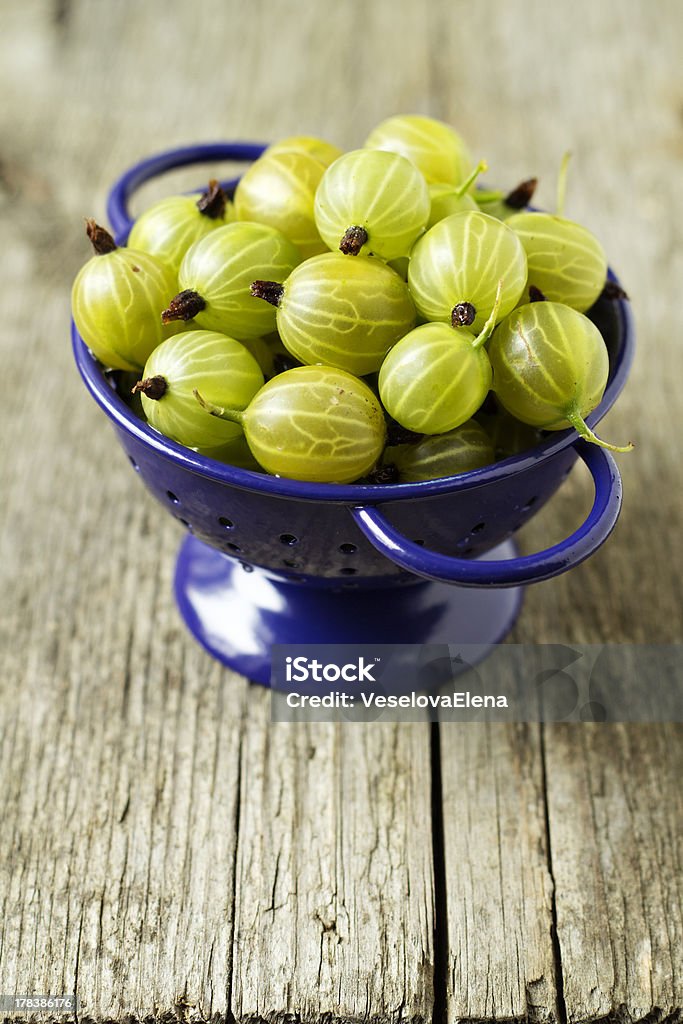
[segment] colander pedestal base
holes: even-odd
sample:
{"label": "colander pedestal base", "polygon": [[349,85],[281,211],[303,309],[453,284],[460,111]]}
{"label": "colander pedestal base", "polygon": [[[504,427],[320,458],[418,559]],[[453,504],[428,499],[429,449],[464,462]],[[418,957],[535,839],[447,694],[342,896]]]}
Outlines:
{"label": "colander pedestal base", "polygon": [[[332,581],[308,577],[288,582],[229,558],[190,535],[181,546],[176,566],[175,593],[181,614],[194,637],[219,661],[259,684],[270,685],[270,652],[273,644],[307,643],[326,644],[416,643],[473,644],[481,646],[481,661],[489,647],[503,639],[515,622],[521,606],[523,588],[476,589],[419,580],[403,582],[393,579],[384,586],[352,585],[331,586]],[[515,545],[509,540],[488,553],[489,558],[510,558],[516,555]]]}

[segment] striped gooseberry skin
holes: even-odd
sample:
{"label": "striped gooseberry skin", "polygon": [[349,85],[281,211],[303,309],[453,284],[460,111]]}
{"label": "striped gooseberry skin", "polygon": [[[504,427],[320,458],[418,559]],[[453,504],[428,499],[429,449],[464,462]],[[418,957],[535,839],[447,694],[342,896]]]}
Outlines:
{"label": "striped gooseberry skin", "polygon": [[191,246],[182,262],[179,274],[179,290],[197,292],[207,305],[192,316],[199,327],[239,338],[259,337],[275,330],[275,308],[253,298],[250,291],[250,283],[257,278],[283,282],[301,261],[299,250],[278,230],[270,226],[248,222],[235,222],[212,232]]}
{"label": "striped gooseberry skin", "polygon": [[263,472],[260,466],[256,461],[249,448],[245,437],[240,428],[239,433],[226,442],[219,446],[195,447],[194,451],[203,456],[231,466],[257,472]]}
{"label": "striped gooseberry skin", "polygon": [[487,200],[485,193],[482,197],[475,195],[475,205],[482,212],[499,220],[507,222],[513,216],[519,213],[519,210],[509,206],[503,198],[492,200]]}
{"label": "striped gooseberry skin", "polygon": [[217,332],[197,330],[180,333],[156,348],[145,365],[144,374],[145,379],[163,377],[167,387],[161,398],[153,399],[142,393],[143,408],[150,424],[166,436],[189,447],[205,450],[219,448],[243,434],[240,426],[213,416],[199,404],[194,394],[195,388],[212,404],[243,410],[262,386],[265,380],[256,360],[238,341]]}
{"label": "striped gooseberry skin", "polygon": [[527,261],[523,246],[515,233],[502,222],[478,211],[463,211],[438,222],[417,242],[412,251],[408,271],[408,283],[418,311],[426,320],[450,323],[453,308],[460,303],[471,303],[477,311],[471,329],[475,332],[481,329],[494,308],[498,282],[502,282],[500,307],[497,319],[501,319],[515,307],[523,292],[527,276]]}
{"label": "striped gooseberry skin", "polygon": [[607,258],[601,244],[588,229],[566,218],[547,213],[535,212],[521,212],[510,216],[506,222],[519,238],[526,252],[528,265],[528,285],[538,288],[547,299],[570,306],[580,312],[584,312],[592,306],[604,288],[607,272]]}
{"label": "striped gooseberry skin", "polygon": [[268,146],[263,155],[269,155],[275,153],[289,151],[296,152],[308,155],[316,159],[326,167],[342,155],[343,151],[338,147],[322,139],[311,136],[288,136]]}
{"label": "striped gooseberry skin", "polygon": [[501,405],[517,419],[534,427],[551,431],[565,429],[572,425],[567,416],[576,413],[583,419],[599,404],[606,386],[609,369],[607,349],[598,328],[584,315],[566,305],[547,301],[539,301],[519,307],[497,326],[490,342],[489,354],[493,370],[493,390]]}
{"label": "striped gooseberry skin", "polygon": [[384,120],[370,133],[363,146],[368,149],[390,151],[400,154],[411,161],[421,172],[428,184],[441,182],[455,186],[465,179],[473,167],[472,158],[465,142],[453,128],[441,121],[420,115],[397,115]]}
{"label": "striped gooseberry skin", "polygon": [[163,325],[159,314],[177,289],[175,273],[154,255],[128,248],[117,248],[108,253],[92,256],[75,277],[71,295],[72,315],[79,333],[88,347],[106,367],[123,370],[141,370],[152,351],[165,339],[179,332],[178,324]]}
{"label": "striped gooseberry skin", "polygon": [[423,434],[443,434],[463,424],[479,409],[491,387],[492,372],[488,355],[483,347],[475,348],[476,336],[465,328],[455,329],[443,323],[428,323],[415,328],[391,349],[381,367],[378,381],[381,400],[388,413],[404,428]]}
{"label": "striped gooseberry skin", "polygon": [[359,256],[353,259],[338,253],[328,253],[303,262],[284,283],[284,291],[277,310],[277,328],[284,345],[300,361],[307,364],[320,363],[342,369],[359,376],[378,370],[389,349],[415,325],[416,312],[407,285],[396,272],[377,258]]}
{"label": "striped gooseberry skin", "polygon": [[415,482],[441,478],[481,468],[492,463],[495,459],[493,444],[485,430],[475,421],[470,419],[455,429],[446,433],[423,438],[418,442],[399,446],[395,449],[387,448],[384,459],[385,464],[394,464],[399,474],[399,482]]}
{"label": "striped gooseberry skin", "polygon": [[441,183],[434,183],[429,186],[430,202],[431,202],[430,213],[427,225],[427,230],[443,219],[456,213],[479,209],[475,200],[469,193],[460,194],[453,186]]}
{"label": "striped gooseberry skin", "polygon": [[385,441],[386,431],[384,415],[378,400],[366,384],[345,371],[326,366],[301,366],[284,372],[267,383],[248,406],[242,421],[249,447],[259,464],[271,474],[312,482],[349,483],[359,479],[372,469],[381,455]]}
{"label": "striped gooseberry skin", "polygon": [[304,259],[328,250],[319,234],[315,223],[314,210],[315,194],[326,166],[310,154],[289,150],[271,150],[252,164],[242,177],[236,189],[234,200],[237,219],[266,224],[278,229],[298,248]]}
{"label": "striped gooseberry skin", "polygon": [[484,429],[492,442],[496,459],[504,459],[529,450],[540,443],[541,437],[539,430],[517,419],[501,407],[494,412],[485,412],[481,410],[476,414],[476,420]]}
{"label": "striped gooseberry skin", "polygon": [[347,229],[358,226],[367,232],[367,240],[359,251],[362,255],[375,254],[388,261],[408,255],[415,240],[423,231],[429,216],[430,204],[428,188],[422,175],[413,164],[398,154],[364,149],[348,152],[338,159],[326,170],[316,194],[315,203],[315,219],[320,234],[331,250],[338,250]]}
{"label": "striped gooseberry skin", "polygon": [[133,225],[128,240],[129,246],[152,254],[165,261],[177,275],[183,259],[191,245],[211,232],[233,221],[235,214],[232,204],[228,199],[222,216],[214,217],[202,214],[196,204],[202,197],[202,192],[187,196],[181,195],[166,197],[143,212]]}

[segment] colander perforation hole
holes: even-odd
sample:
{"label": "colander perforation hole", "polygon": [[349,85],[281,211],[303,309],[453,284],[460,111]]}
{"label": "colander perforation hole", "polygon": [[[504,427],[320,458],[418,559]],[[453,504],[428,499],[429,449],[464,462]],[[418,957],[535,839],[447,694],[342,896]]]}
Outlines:
{"label": "colander perforation hole", "polygon": [[530,510],[537,501],[537,496],[532,496],[522,507],[521,511],[526,512]]}
{"label": "colander perforation hole", "polygon": [[217,520],[220,526],[227,530],[230,530],[234,528],[234,522],[227,517],[221,516]]}
{"label": "colander perforation hole", "polygon": [[348,576],[354,575],[357,573],[357,569],[353,567],[344,567],[340,569],[340,574]]}
{"label": "colander perforation hole", "polygon": [[412,542],[417,546],[424,547],[425,543],[424,539],[416,539]]}
{"label": "colander perforation hole", "polygon": [[180,500],[178,496],[173,492],[167,489],[166,493],[167,497],[172,503],[176,504],[180,504]]}
{"label": "colander perforation hole", "polygon": [[483,520],[475,525],[471,529],[471,533],[476,534],[480,533],[486,528],[486,524]]}
{"label": "colander perforation hole", "polygon": [[279,536],[280,543],[287,546],[293,546],[299,543],[299,538],[292,534],[284,533]]}
{"label": "colander perforation hole", "polygon": [[136,472],[139,472],[139,466],[137,462],[133,456],[129,454],[128,458],[131,465]]}
{"label": "colander perforation hole", "polygon": [[282,564],[286,567],[292,569],[297,569],[301,567],[301,563],[292,560],[284,559]]}
{"label": "colander perforation hole", "polygon": [[184,527],[191,531],[192,531],[192,527],[189,521],[188,521],[182,517],[178,516],[176,516],[177,521],[181,523]]}
{"label": "colander perforation hole", "polygon": [[339,551],[344,554],[352,554],[356,553],[358,549],[356,545],[352,543],[342,543],[339,547]]}
{"label": "colander perforation hole", "polygon": [[235,543],[229,542],[225,544],[225,548],[229,551],[237,553],[241,551],[241,547]]}

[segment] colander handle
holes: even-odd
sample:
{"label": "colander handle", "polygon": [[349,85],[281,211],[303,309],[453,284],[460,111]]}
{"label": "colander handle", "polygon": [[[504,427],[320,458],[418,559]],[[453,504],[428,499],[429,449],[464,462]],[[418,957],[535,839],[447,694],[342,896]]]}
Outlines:
{"label": "colander handle", "polygon": [[376,506],[358,506],[351,510],[355,522],[373,546],[382,554],[407,571],[434,580],[472,587],[507,587],[540,582],[561,574],[589,557],[603,544],[615,526],[620,511],[622,496],[621,478],[613,457],[605,449],[578,439],[573,446],[590,470],[595,486],[595,499],[589,515],[581,526],[565,540],[539,553],[506,560],[475,560],[446,556],[424,548],[409,540],[391,524]]}
{"label": "colander handle", "polygon": [[[264,143],[237,142],[233,143],[205,143],[163,151],[146,159],[127,170],[115,183],[108,196],[107,215],[117,242],[122,245],[126,239],[134,221],[129,209],[129,201],[142,184],[172,169],[195,164],[220,161],[252,162],[260,156],[266,147]],[[222,183],[226,191],[233,191],[238,179],[233,179]]]}

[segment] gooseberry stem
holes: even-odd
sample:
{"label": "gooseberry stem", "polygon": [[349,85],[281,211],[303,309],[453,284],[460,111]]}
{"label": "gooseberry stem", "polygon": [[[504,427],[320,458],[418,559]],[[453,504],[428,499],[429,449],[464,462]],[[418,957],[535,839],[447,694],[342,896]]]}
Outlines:
{"label": "gooseberry stem", "polygon": [[455,193],[456,197],[461,197],[466,193],[467,193],[480,174],[485,173],[488,169],[488,165],[485,160],[481,160],[467,178],[456,188]]}
{"label": "gooseberry stem", "polygon": [[192,290],[184,290],[174,297],[169,304],[169,307],[161,313],[162,323],[167,324],[173,321],[180,320],[187,321],[192,319],[199,312],[205,308],[206,302],[199,294]]}
{"label": "gooseberry stem", "polygon": [[500,279],[497,286],[497,290],[494,305],[490,314],[480,333],[473,342],[473,348],[478,349],[486,343],[493,331],[496,325],[502,299],[502,290],[503,280]]}
{"label": "gooseberry stem", "polygon": [[478,191],[476,198],[478,205],[485,206],[490,203],[502,201],[504,205],[513,210],[520,210],[526,208],[532,199],[538,184],[538,180],[535,176],[521,182],[513,189],[507,193],[499,190]]}
{"label": "gooseberry stem", "polygon": [[117,246],[111,234],[104,228],[97,224],[94,219],[88,218],[86,221],[86,233],[93,246],[96,255],[104,255],[116,250]]}
{"label": "gooseberry stem", "polygon": [[362,248],[367,242],[369,237],[366,229],[361,226],[355,225],[348,228],[345,232],[341,240],[339,247],[340,251],[345,255],[351,255],[355,256],[359,254]]}
{"label": "gooseberry stem", "polygon": [[244,413],[238,410],[221,407],[209,402],[201,396],[200,392],[195,387],[193,394],[200,406],[211,415],[228,421],[237,423],[241,425],[244,418]]}
{"label": "gooseberry stem", "polygon": [[219,219],[223,217],[227,201],[227,197],[220,184],[217,179],[211,179],[208,184],[208,188],[196,203],[196,205],[200,213],[212,219]]}
{"label": "gooseberry stem", "polygon": [[131,390],[132,394],[142,393],[148,398],[156,401],[161,399],[165,394],[168,389],[168,384],[165,378],[160,375],[137,381]]}
{"label": "gooseberry stem", "polygon": [[579,435],[587,441],[614,452],[622,453],[631,451],[634,446],[631,442],[625,446],[617,446],[604,441],[600,438],[588,427],[583,418],[575,407],[566,411],[565,416],[566,420],[572,425]]}
{"label": "gooseberry stem", "polygon": [[500,190],[481,189],[476,192],[476,201],[479,206],[483,206],[504,200],[506,194]]}
{"label": "gooseberry stem", "polygon": [[563,156],[558,175],[557,191],[556,212],[558,217],[563,216],[565,203],[567,182],[567,178],[569,163],[571,159],[571,152],[567,151]]}
{"label": "gooseberry stem", "polygon": [[278,282],[259,280],[254,280],[250,286],[250,291],[251,295],[257,298],[262,299],[274,306],[279,306],[284,292],[284,286]]}

